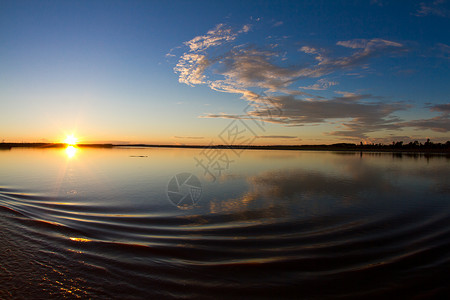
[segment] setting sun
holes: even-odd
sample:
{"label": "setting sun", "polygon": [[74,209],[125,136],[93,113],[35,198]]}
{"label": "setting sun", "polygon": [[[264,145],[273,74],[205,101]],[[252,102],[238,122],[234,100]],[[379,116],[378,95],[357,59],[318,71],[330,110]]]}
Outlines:
{"label": "setting sun", "polygon": [[64,142],[65,143],[69,145],[76,145],[77,143],[77,139],[74,135],[70,135],[68,136],[67,136]]}

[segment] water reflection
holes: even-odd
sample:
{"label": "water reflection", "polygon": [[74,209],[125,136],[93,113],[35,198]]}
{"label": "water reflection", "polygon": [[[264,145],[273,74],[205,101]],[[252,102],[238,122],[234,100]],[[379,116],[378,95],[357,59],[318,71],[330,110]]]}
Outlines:
{"label": "water reflection", "polygon": [[70,146],[72,145],[68,146],[67,147],[65,150],[66,154],[69,159],[73,158],[76,154],[78,150],[75,146]]}
{"label": "water reflection", "polygon": [[[448,200],[450,185],[448,178],[450,164],[447,158],[402,155],[402,160],[391,154],[310,152],[246,151],[227,174],[214,183],[203,182],[204,193],[198,207],[191,210],[179,210],[167,200],[167,183],[177,172],[193,171],[193,159],[201,149],[103,149],[77,148],[72,146],[65,149],[17,149],[0,153],[0,261],[7,279],[0,281],[0,298],[32,298],[40,292],[43,298],[159,298],[198,298],[263,299],[326,298],[331,295],[341,298],[396,298],[430,295],[430,291],[448,290],[445,279],[449,269],[450,215]],[[12,291],[12,296],[4,296],[3,290]],[[26,278],[26,289],[17,288],[25,285],[21,278]]]}
{"label": "water reflection", "polygon": [[434,153],[412,152],[366,152],[360,151],[362,152],[350,151],[332,151],[333,155],[345,156],[349,156],[370,157],[384,157],[388,158],[389,156],[395,159],[400,159],[404,158],[411,159],[416,159],[414,160],[425,158],[427,161],[431,159],[450,160],[450,153]]}
{"label": "water reflection", "polygon": [[[237,218],[241,218],[243,212],[248,215],[249,211],[256,211],[268,218],[284,217],[298,212],[299,208],[313,212],[326,213],[336,208],[349,207],[366,208],[375,203],[396,206],[404,205],[409,206],[423,198],[425,194],[443,196],[449,193],[450,186],[447,174],[449,169],[447,156],[441,155],[407,154],[395,155],[391,153],[372,153],[339,152],[335,153],[322,153],[317,157],[310,153],[301,157],[289,157],[290,163],[289,168],[283,165],[279,168],[263,170],[241,178],[237,175],[224,177],[222,184],[228,182],[227,187],[237,186],[239,182],[246,181],[248,188],[239,194],[232,197],[215,197],[208,202],[209,212],[215,214],[234,213]],[[228,195],[233,194],[228,189]]]}

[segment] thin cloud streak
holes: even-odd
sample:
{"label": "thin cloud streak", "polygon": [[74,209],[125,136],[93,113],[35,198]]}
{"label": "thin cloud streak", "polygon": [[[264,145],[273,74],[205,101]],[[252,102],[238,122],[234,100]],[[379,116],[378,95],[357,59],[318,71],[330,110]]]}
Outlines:
{"label": "thin cloud streak", "polygon": [[179,139],[204,139],[204,137],[187,136],[175,136],[172,138]]}
{"label": "thin cloud streak", "polygon": [[410,127],[414,128],[418,130],[431,130],[437,132],[445,133],[450,131],[450,104],[448,103],[446,104],[439,104],[433,105],[429,107],[430,111],[436,112],[440,112],[441,115],[428,119],[422,119],[401,123],[402,126],[406,127]]}
{"label": "thin cloud streak", "polygon": [[333,81],[329,81],[325,79],[319,79],[315,84],[307,86],[303,86],[299,87],[300,89],[315,90],[326,90],[330,88],[332,86],[334,86],[338,84],[338,82]]}
{"label": "thin cloud streak", "polygon": [[266,135],[262,136],[257,136],[257,138],[274,139],[296,139],[299,137],[295,136],[278,135]]}
{"label": "thin cloud streak", "polygon": [[426,16],[433,15],[441,17],[450,17],[450,10],[442,6],[447,1],[445,0],[436,0],[432,1],[426,2],[421,2],[420,4],[420,8],[416,11],[415,16],[422,17]]}

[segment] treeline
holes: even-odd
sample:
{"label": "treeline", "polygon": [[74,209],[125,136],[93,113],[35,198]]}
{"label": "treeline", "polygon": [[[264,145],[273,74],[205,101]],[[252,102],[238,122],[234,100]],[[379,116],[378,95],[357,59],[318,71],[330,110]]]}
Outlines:
{"label": "treeline", "polygon": [[387,145],[381,144],[363,144],[363,142],[360,143],[359,147],[363,149],[394,149],[417,150],[439,149],[443,150],[450,150],[450,140],[445,143],[434,143],[427,139],[426,143],[421,143],[416,140],[416,141],[405,143],[402,141],[393,141],[392,144]]}

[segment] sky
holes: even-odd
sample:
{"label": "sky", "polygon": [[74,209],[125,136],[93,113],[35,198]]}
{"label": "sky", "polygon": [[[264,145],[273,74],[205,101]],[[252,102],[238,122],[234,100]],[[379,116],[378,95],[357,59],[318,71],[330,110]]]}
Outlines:
{"label": "sky", "polygon": [[74,134],[80,142],[144,143],[155,144],[246,144],[265,145],[274,144],[391,143],[397,141],[431,140],[437,142],[450,141],[450,0],[397,1],[374,0],[360,1],[16,1],[0,0],[0,142],[62,142],[67,135]]}

